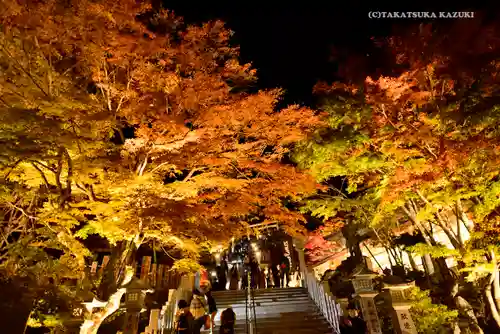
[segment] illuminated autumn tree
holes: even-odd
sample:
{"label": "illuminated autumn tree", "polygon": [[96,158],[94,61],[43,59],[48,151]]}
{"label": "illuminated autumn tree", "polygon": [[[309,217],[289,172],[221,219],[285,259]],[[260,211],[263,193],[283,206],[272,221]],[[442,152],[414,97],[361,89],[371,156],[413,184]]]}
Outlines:
{"label": "illuminated autumn tree", "polygon": [[[280,90],[262,91],[255,94],[244,92],[243,87],[256,80],[255,71],[237,61],[238,49],[229,46],[230,32],[219,22],[187,27],[169,11],[147,15],[147,7],[130,2],[103,1],[91,2],[81,0],[67,5],[53,0],[28,6],[3,1],[2,60],[4,74],[0,82],[2,91],[2,142],[6,148],[2,153],[2,170],[5,180],[20,188],[21,203],[6,195],[11,189],[5,188],[3,203],[32,227],[24,234],[12,234],[16,244],[45,253],[50,248],[60,249],[64,255],[56,259],[71,270],[79,281],[88,279],[86,268],[89,252],[80,241],[91,234],[100,234],[114,247],[113,256],[105,270],[111,274],[92,290],[106,305],[86,314],[81,333],[96,333],[102,321],[116,310],[124,293],[124,286],[130,278],[137,248],[153,241],[162,246],[179,249],[183,257],[191,260],[189,267],[195,266],[200,245],[209,242],[222,242],[247,231],[250,217],[259,216],[266,222],[281,222],[291,234],[304,232],[301,215],[285,209],[281,202],[286,198],[294,200],[316,190],[316,182],[309,176],[281,162],[293,143],[303,138],[320,124],[319,118],[309,109],[296,106],[277,111],[275,106],[281,94]],[[17,276],[15,263],[23,251],[7,247],[3,266]],[[9,219],[9,229],[13,232],[20,219]],[[124,135],[123,128],[135,129],[133,139]],[[40,199],[32,205],[25,193]],[[39,239],[34,243],[19,243],[26,238]]]}
{"label": "illuminated autumn tree", "polygon": [[[461,23],[441,35],[429,26],[421,26],[409,36],[389,38],[385,44],[394,54],[397,63],[405,65],[399,75],[392,77],[367,78],[364,86],[318,84],[316,91],[328,97],[322,109],[329,112],[329,129],[315,141],[304,143],[294,156],[302,167],[310,168],[320,181],[335,177],[344,179],[356,199],[375,206],[375,210],[369,212],[369,227],[390,229],[409,220],[424,238],[426,245],[420,245],[419,254],[434,255],[433,264],[437,275],[448,283],[449,292],[455,299],[456,307],[469,321],[469,330],[480,332],[475,315],[470,312],[470,305],[451,288],[457,281],[442,258],[444,250],[436,241],[432,232],[436,228],[444,231],[455,250],[445,251],[456,256],[459,268],[463,268],[478,253],[469,249],[473,244],[463,242],[460,231],[471,226],[469,219],[474,219],[477,231],[485,231],[497,225],[498,189],[499,138],[498,125],[498,102],[494,96],[498,91],[498,28],[493,26],[484,27],[474,24]],[[339,212],[338,208],[353,199],[339,197],[327,201],[307,203],[310,210],[320,215]],[[493,269],[484,276],[492,281],[485,286],[496,289],[497,265],[493,262]],[[497,309],[488,287],[485,292],[495,318]],[[494,261],[495,250],[491,255],[482,252],[481,263]],[[481,286],[484,281],[478,280],[476,285]]]}

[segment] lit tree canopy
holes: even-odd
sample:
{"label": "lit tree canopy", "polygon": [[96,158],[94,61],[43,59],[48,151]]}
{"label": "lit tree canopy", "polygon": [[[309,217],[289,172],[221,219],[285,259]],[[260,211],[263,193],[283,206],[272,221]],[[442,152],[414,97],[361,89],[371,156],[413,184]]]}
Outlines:
{"label": "lit tree canopy", "polygon": [[1,202],[5,220],[2,267],[21,273],[15,264],[26,250],[60,249],[64,255],[58,259],[82,280],[85,275],[86,258],[91,254],[80,242],[90,234],[100,234],[119,250],[108,266],[116,273],[115,279],[100,297],[108,301],[107,306],[83,327],[88,332],[96,331],[101,322],[115,309],[134,254],[133,249],[154,239],[156,244],[180,249],[184,257],[196,259],[200,248],[205,242],[223,242],[246,231],[252,217],[271,222],[281,222],[292,233],[303,233],[302,216],[286,209],[281,202],[286,198],[296,199],[316,190],[316,181],[309,175],[281,162],[295,142],[305,138],[321,124],[320,115],[307,108],[293,106],[278,111],[276,105],[282,93],[280,89],[252,92],[246,88],[256,80],[255,69],[238,61],[238,48],[229,45],[230,33],[219,20],[196,26],[187,26],[169,10],[153,13],[149,7],[132,1],[73,1],[66,3],[51,0],[25,5],[20,2],[1,1],[2,21],[0,59],[2,75],[0,79],[1,102],[0,161],[3,178]]}

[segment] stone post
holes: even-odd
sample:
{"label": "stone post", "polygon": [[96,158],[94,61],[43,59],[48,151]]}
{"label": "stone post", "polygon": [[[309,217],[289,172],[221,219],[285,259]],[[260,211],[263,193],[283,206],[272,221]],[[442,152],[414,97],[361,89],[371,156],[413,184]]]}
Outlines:
{"label": "stone post", "polygon": [[360,300],[362,311],[363,318],[365,321],[368,329],[368,333],[373,334],[382,334],[380,323],[377,312],[374,299],[379,293],[373,289],[373,278],[377,277],[378,275],[370,271],[366,270],[355,275],[352,281],[357,296]]}
{"label": "stone post", "polygon": [[191,274],[186,274],[182,276],[181,275],[180,283],[178,288],[176,292],[176,300],[175,304],[177,305],[178,301],[182,300],[183,299],[187,301],[189,301],[190,300],[195,283],[195,275]]}
{"label": "stone post", "polygon": [[150,313],[149,326],[147,327],[149,331],[149,333],[154,334],[159,334],[160,328],[159,324],[160,322],[160,309],[151,309]]}
{"label": "stone post", "polygon": [[384,288],[388,290],[390,294],[391,300],[391,305],[393,309],[393,316],[392,314],[394,328],[397,334],[417,334],[416,326],[413,321],[409,310],[411,306],[411,302],[410,302],[404,292],[409,288],[414,287],[414,282],[409,283],[395,284],[390,284],[384,283]]}

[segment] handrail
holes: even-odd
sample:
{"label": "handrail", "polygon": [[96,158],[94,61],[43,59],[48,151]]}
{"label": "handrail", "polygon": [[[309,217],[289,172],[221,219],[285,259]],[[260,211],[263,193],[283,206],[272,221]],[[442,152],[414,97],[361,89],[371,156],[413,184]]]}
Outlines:
{"label": "handrail", "polygon": [[245,290],[245,301],[246,323],[246,328],[247,334],[252,334],[257,333],[256,310],[255,305],[255,301],[254,290],[251,286],[251,272],[252,271],[248,270],[247,275],[247,286]]}
{"label": "handrail", "polygon": [[257,318],[256,314],[255,297],[255,289],[251,288],[251,295],[253,314],[253,320],[254,324],[253,329],[253,333],[257,333]]}
{"label": "handrail", "polygon": [[249,334],[251,333],[250,323],[249,308],[249,292],[248,287],[244,289],[245,291],[245,321],[246,333]]}
{"label": "handrail", "polygon": [[318,281],[314,275],[306,269],[307,273],[303,273],[307,289],[311,298],[315,303],[321,312],[333,329],[336,334],[340,333],[340,317],[342,314],[342,310],[340,306],[334,299],[330,292],[325,292],[324,287]]}

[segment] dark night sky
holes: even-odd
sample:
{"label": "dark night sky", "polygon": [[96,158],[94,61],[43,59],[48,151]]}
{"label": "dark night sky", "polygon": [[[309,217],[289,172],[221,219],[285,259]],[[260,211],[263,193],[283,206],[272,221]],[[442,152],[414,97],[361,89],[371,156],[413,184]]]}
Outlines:
{"label": "dark night sky", "polygon": [[[479,10],[484,9],[469,3],[462,7],[456,3],[448,7],[440,1],[440,7],[436,9],[419,1],[419,7],[410,8],[381,5],[379,1],[368,6],[356,3],[349,7],[345,2],[341,5],[332,1],[297,1],[303,5],[293,5],[290,0],[286,5],[279,6],[273,1],[267,1],[273,5],[265,5],[261,2],[223,1],[202,1],[196,2],[181,0],[164,1],[167,7],[184,18],[187,23],[199,23],[215,19],[220,19],[226,22],[228,27],[235,32],[233,42],[241,46],[241,59],[245,62],[252,62],[254,67],[258,69],[259,88],[282,87],[287,91],[286,102],[312,104],[313,98],[311,93],[313,85],[320,79],[331,81],[339,78],[335,76],[337,64],[329,60],[331,55],[331,46],[344,50],[344,60],[356,56],[368,60],[367,71],[383,70],[387,60],[378,55],[370,39],[373,36],[389,36],[395,22],[399,25],[398,29],[404,29],[412,24],[418,24],[419,20],[380,20],[368,19],[369,10],[390,11],[406,11],[410,10],[427,11],[454,11]],[[499,13],[498,9],[490,8],[490,12]],[[437,20],[438,24],[446,23],[441,20]]]}

